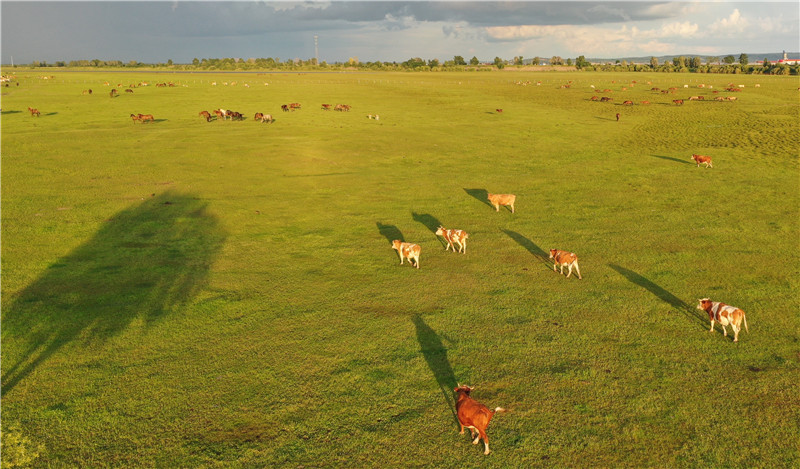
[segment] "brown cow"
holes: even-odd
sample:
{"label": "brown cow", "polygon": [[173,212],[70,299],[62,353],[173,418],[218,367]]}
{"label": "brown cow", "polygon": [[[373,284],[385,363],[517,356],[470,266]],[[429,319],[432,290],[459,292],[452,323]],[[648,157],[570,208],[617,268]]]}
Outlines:
{"label": "brown cow", "polygon": [[749,334],[745,313],[740,309],[721,302],[713,302],[707,298],[699,299],[698,309],[707,311],[711,325],[709,332],[713,332],[715,321],[720,323],[724,332],[724,336],[727,336],[726,326],[731,324],[734,334],[734,342],[738,342],[738,334],[741,329],[741,323],[744,322],[745,329]]}
{"label": "brown cow", "polygon": [[155,116],[151,115],[138,114],[138,120],[140,120],[143,124],[147,122],[154,122],[154,117]]}
{"label": "brown cow", "polygon": [[493,417],[497,412],[507,412],[501,407],[497,407],[493,410],[478,402],[470,397],[470,392],[475,388],[465,385],[460,385],[453,390],[457,395],[456,410],[457,416],[461,429],[459,434],[464,434],[464,427],[469,428],[471,436],[473,439],[473,444],[478,444],[481,438],[483,439],[485,448],[484,455],[488,455],[490,453],[488,436],[486,432]]}
{"label": "brown cow", "polygon": [[554,260],[554,271],[558,271],[556,267],[560,265],[560,272],[563,276],[563,270],[564,266],[568,266],[569,270],[566,276],[568,278],[571,274],[573,267],[575,268],[579,279],[582,279],[578,264],[578,257],[573,253],[556,249],[551,249],[550,252],[549,258]]}
{"label": "brown cow", "polygon": [[331,106],[331,104],[323,104],[321,105],[323,110],[330,110]]}
{"label": "brown cow", "polygon": [[133,93],[133,90],[129,88],[124,90],[126,91],[124,92],[129,93]]}
{"label": "brown cow", "polygon": [[605,96],[600,99],[601,102],[610,102],[614,100],[610,97]]}
{"label": "brown cow", "polygon": [[498,211],[500,205],[506,206],[510,206],[511,212],[514,213],[514,208],[515,200],[516,196],[512,194],[487,194],[488,199],[492,206]]}
{"label": "brown cow", "polygon": [[285,104],[280,106],[283,112],[289,112],[289,106]]}
{"label": "brown cow", "polygon": [[633,101],[627,100],[622,103],[624,105],[628,105],[630,106],[634,105]]}
{"label": "brown cow", "polygon": [[[402,242],[401,240],[393,240],[392,245],[392,249],[397,250],[401,260],[400,264],[402,265],[405,257],[409,260],[409,263],[419,269],[419,258],[421,251],[421,246],[411,243]],[[412,259],[415,261],[412,264]]]}
{"label": "brown cow", "polygon": [[469,236],[465,231],[458,229],[447,229],[442,226],[439,226],[435,234],[438,236],[442,236],[447,242],[446,251],[451,248],[456,252],[455,245],[458,245],[458,252],[465,253],[466,251],[466,241]]}
{"label": "brown cow", "polygon": [[712,159],[710,156],[701,155],[697,154],[693,154],[692,159],[697,163],[697,167],[699,167],[699,164],[705,164],[705,167],[708,168],[710,167],[713,168]]}
{"label": "brown cow", "polygon": [[208,111],[203,110],[197,115],[204,117],[208,123],[211,119],[210,113]]}
{"label": "brown cow", "polygon": [[31,114],[31,116],[40,117],[40,112],[38,109],[34,108],[28,107],[28,109]]}
{"label": "brown cow", "polygon": [[684,104],[684,100],[682,99],[677,99],[673,100],[673,103],[677,105],[682,105]]}
{"label": "brown cow", "polygon": [[139,117],[141,115],[131,114],[130,113],[130,117],[132,118],[133,123],[134,123],[139,120],[140,120]]}

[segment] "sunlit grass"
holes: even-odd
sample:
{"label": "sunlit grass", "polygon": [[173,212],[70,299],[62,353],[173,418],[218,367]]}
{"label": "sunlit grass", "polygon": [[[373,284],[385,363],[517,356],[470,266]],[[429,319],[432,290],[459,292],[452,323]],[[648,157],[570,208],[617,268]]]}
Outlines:
{"label": "sunlit grass", "polygon": [[[545,73],[186,75],[61,74],[45,82],[34,72],[18,74],[22,85],[2,89],[3,431],[12,428],[42,448],[34,462],[38,466],[320,466],[335,467],[396,466],[459,467],[480,461],[493,467],[563,466],[791,466],[798,463],[798,198],[799,111],[796,78],[673,74]],[[457,431],[450,392],[456,381],[477,386],[474,396],[488,405],[509,408],[489,428],[493,453],[486,458]],[[735,345],[693,308],[704,295],[745,309],[750,329]],[[721,90],[731,81],[747,85],[736,102],[687,102],[682,108],[650,87],[679,87],[676,96],[715,95],[700,82]],[[546,252],[553,247],[578,253],[583,281],[554,274]],[[432,231],[438,223],[470,232],[467,254],[448,253]],[[401,265],[389,242],[396,237],[422,245],[421,270]],[[517,213],[497,212],[481,199],[482,191],[517,193]],[[205,122],[197,113],[221,107],[241,111],[245,122]],[[106,82],[152,83],[111,99]],[[613,103],[592,102],[592,86],[612,89]],[[711,154],[714,169],[695,168],[691,153]],[[157,123],[133,124],[130,113],[154,114]],[[320,110],[321,103],[353,105],[350,113]],[[254,112],[273,113],[275,124],[254,123]],[[283,114],[280,104],[302,102],[303,110]],[[736,435],[736,449],[720,441],[720,435]],[[187,86],[156,88],[152,84],[170,80]],[[40,108],[41,118],[30,117],[27,106]],[[624,98],[652,105],[621,106]]]}

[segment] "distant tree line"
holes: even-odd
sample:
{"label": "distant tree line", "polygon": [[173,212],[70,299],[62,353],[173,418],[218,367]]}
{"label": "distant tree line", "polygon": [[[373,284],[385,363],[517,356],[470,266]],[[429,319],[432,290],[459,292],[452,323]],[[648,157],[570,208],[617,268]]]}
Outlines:
{"label": "distant tree line", "polygon": [[537,57],[527,60],[519,55],[508,61],[496,56],[492,62],[482,62],[474,56],[468,60],[461,56],[454,56],[452,60],[426,59],[415,57],[402,62],[361,61],[355,56],[346,61],[330,63],[313,58],[305,60],[300,59],[260,58],[241,59],[237,58],[194,58],[190,64],[175,64],[171,59],[164,63],[144,63],[136,61],[102,60],[97,59],[89,60],[57,61],[53,63],[35,61],[27,66],[38,67],[104,68],[130,68],[167,69],[185,71],[199,70],[204,71],[247,71],[270,70],[300,71],[343,70],[428,71],[489,71],[499,69],[541,65],[574,67],[580,70],[609,71],[652,71],[670,73],[710,73],[796,75],[800,74],[800,65],[792,65],[772,63],[768,59],[751,64],[747,54],[741,54],[737,60],[734,56],[716,57],[706,57],[704,62],[699,56],[688,57],[682,56],[660,63],[656,57],[652,57],[649,64],[628,62],[624,60],[599,64],[590,62],[582,55],[574,59],[555,56],[548,59]]}

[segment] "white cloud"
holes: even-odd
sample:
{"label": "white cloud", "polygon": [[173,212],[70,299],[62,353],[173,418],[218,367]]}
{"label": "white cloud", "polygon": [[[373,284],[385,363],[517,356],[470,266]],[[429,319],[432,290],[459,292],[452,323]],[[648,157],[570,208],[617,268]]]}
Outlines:
{"label": "white cloud", "polygon": [[709,27],[709,32],[714,35],[734,36],[746,32],[750,26],[750,22],[740,14],[739,8],[734,10],[729,17],[721,19],[713,23]]}

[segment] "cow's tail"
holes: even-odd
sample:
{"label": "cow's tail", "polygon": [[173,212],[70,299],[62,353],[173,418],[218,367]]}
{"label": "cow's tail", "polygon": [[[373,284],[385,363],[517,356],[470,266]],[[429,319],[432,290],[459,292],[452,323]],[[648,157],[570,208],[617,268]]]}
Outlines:
{"label": "cow's tail", "polygon": [[743,314],[742,318],[743,318],[744,323],[746,331],[749,333],[749,330],[747,325],[746,314]]}
{"label": "cow's tail", "polygon": [[497,407],[494,409],[494,413],[503,412],[508,412],[508,410],[501,407]]}

